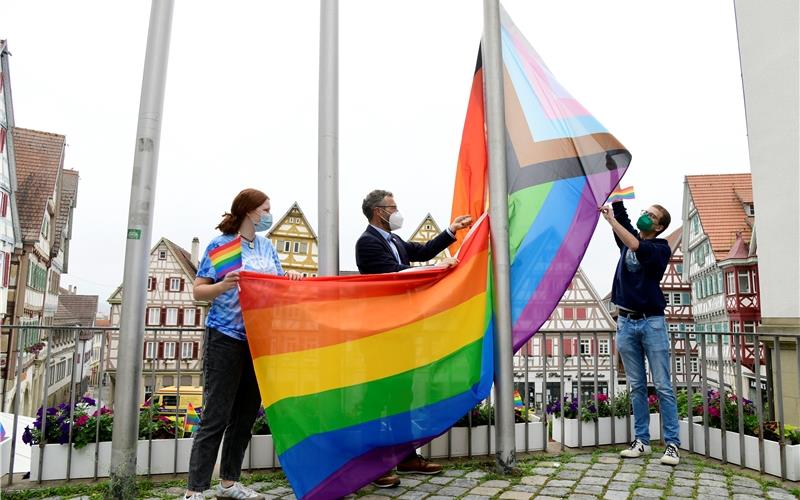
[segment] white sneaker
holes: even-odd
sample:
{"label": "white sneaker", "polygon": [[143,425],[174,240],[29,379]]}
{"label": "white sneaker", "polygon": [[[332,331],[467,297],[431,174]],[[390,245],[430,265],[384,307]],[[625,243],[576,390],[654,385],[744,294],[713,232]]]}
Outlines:
{"label": "white sneaker", "polygon": [[214,493],[217,498],[230,498],[242,500],[259,499],[264,499],[264,496],[253,490],[243,485],[239,482],[235,482],[234,484],[226,488],[220,483],[215,486]]}
{"label": "white sneaker", "polygon": [[664,453],[660,461],[661,464],[674,466],[679,464],[680,460],[678,449],[674,444],[668,444]]}
{"label": "white sneaker", "polygon": [[189,496],[184,495],[175,500],[182,500],[180,499],[189,500],[205,500],[204,496],[201,492],[196,492]]}
{"label": "white sneaker", "polygon": [[630,444],[629,448],[624,450],[620,452],[620,456],[626,458],[637,458],[642,455],[646,455],[652,452],[651,446],[645,444],[638,439],[636,439]]}

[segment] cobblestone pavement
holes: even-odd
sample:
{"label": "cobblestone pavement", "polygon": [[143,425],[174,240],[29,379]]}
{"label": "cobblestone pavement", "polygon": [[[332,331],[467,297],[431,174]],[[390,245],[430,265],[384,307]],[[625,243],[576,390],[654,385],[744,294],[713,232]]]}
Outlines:
{"label": "cobblestone pavement", "polygon": [[[708,462],[697,456],[682,456],[682,463],[675,467],[661,465],[655,450],[652,457],[622,460],[617,453],[599,452],[557,456],[545,455],[519,459],[520,474],[512,477],[500,477],[492,472],[492,462],[454,462],[447,464],[442,474],[434,476],[414,475],[401,475],[401,484],[398,488],[378,489],[372,486],[365,487],[349,498],[361,500],[411,499],[446,500],[456,498],[467,500],[506,499],[555,499],[590,500],[599,498],[611,500],[634,499],[678,499],[683,498],[748,500],[757,498],[782,500],[798,498],[794,493],[800,492],[796,483],[780,483],[773,476],[759,476],[757,472]],[[275,476],[274,481],[250,483],[250,487],[264,494],[267,499],[295,499],[282,476]],[[181,487],[151,489],[152,498],[179,498],[185,490]],[[214,498],[209,489],[204,495],[208,498]],[[86,499],[90,497],[63,497]],[[62,497],[48,497],[55,500]]]}

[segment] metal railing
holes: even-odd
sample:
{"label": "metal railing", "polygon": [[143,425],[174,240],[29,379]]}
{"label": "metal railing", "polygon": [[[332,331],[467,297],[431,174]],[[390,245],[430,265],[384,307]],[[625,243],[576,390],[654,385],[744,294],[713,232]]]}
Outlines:
{"label": "metal railing", "polygon": [[[681,446],[692,452],[713,457],[710,435],[718,420],[721,436],[721,461],[746,464],[745,441],[748,436],[758,439],[758,470],[787,478],[787,438],[782,395],[781,346],[793,348],[800,375],[800,336],[779,336],[732,332],[669,332],[672,383],[677,395],[686,400],[684,416],[688,440]],[[564,397],[574,398],[579,413],[588,404],[598,405],[601,393],[610,408],[610,425],[598,418],[589,418],[588,425],[594,437],[587,442],[583,425],[577,425],[578,447],[601,446],[601,432],[609,443],[629,442],[633,439],[630,401],[621,416],[617,411],[617,399],[628,384],[618,358],[614,333],[605,331],[540,332],[514,356],[515,386],[521,391],[523,406],[517,409],[520,418],[516,433],[524,433],[524,443],[517,452],[546,450],[556,420],[560,421],[560,432],[553,437],[565,450],[566,436]],[[16,389],[13,404],[14,421],[11,436],[18,436],[21,399],[20,388],[23,370],[37,369],[36,362],[44,358],[44,368],[39,365],[42,390],[31,410],[41,406],[43,411],[39,432],[47,436],[46,407],[64,402],[69,409],[67,444],[73,440],[75,403],[86,394],[81,389],[87,386],[89,394],[98,393],[96,409],[100,410],[107,396],[102,389],[108,373],[113,336],[118,333],[118,328],[3,326],[2,334],[19,340],[14,350],[8,345],[8,352],[15,356],[13,375],[4,380],[4,388],[13,383]],[[175,358],[153,360],[143,351],[146,366],[142,373],[155,383],[157,376],[167,374],[176,380],[176,408],[161,413],[174,419],[175,431],[171,474],[180,472],[178,447],[180,419],[183,415],[181,400],[182,375],[188,368],[184,367],[183,342],[189,338],[203,340],[203,328],[147,327],[144,342],[175,341]],[[428,458],[493,455],[495,414],[491,406],[483,406],[484,429],[477,429],[472,410],[465,415],[466,432],[450,429],[434,443],[426,444],[421,450]],[[53,356],[66,354],[72,360],[66,401],[54,401],[50,367]],[[777,439],[780,455],[780,472],[766,470],[765,449],[769,431]],[[43,437],[39,445],[37,476],[30,479],[41,482],[47,439]],[[153,432],[147,436],[146,475],[152,475]],[[730,456],[726,434],[738,433],[738,457]],[[99,348],[99,357],[86,362],[86,343]],[[44,342],[44,348],[35,352],[21,344],[23,337],[29,342]],[[562,404],[560,415],[547,417],[547,409],[557,402]],[[737,402],[735,419],[724,402],[735,396]],[[67,481],[71,480],[72,450],[70,445],[67,450]],[[98,478],[99,446],[94,446],[94,478]],[[202,372],[202,353],[198,348],[197,363],[191,373]],[[252,445],[248,453],[249,468],[257,468]],[[100,442],[100,418],[95,421],[95,444]],[[22,329],[36,329],[36,335],[11,335]],[[478,447],[473,441],[485,432],[486,445]],[[619,436],[614,417],[624,420],[624,429]],[[9,466],[12,472],[16,443],[13,439]],[[272,466],[278,466],[278,458],[272,445]],[[695,441],[696,432],[702,432],[702,441]],[[7,480],[10,485],[15,475],[11,472]],[[456,443],[456,439],[465,439],[467,443]]]}

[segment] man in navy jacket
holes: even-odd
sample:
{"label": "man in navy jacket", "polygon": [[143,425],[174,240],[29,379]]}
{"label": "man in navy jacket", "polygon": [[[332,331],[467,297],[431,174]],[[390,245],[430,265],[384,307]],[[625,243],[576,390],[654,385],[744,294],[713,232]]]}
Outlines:
{"label": "man in navy jacket", "polygon": [[[370,223],[357,242],[356,247],[356,263],[361,274],[378,274],[402,271],[409,268],[411,262],[424,262],[432,259],[456,240],[455,236],[456,232],[469,226],[471,222],[471,216],[458,216],[447,229],[426,244],[407,242],[392,232],[402,227],[403,219],[391,192],[382,190],[374,190],[368,194],[362,203],[362,211]],[[413,451],[396,467],[399,473],[434,474],[441,472],[443,466],[428,461]],[[396,487],[400,482],[399,478],[390,472],[372,482],[380,488]],[[458,262],[455,258],[447,258],[442,263],[449,266]]]}
{"label": "man in navy jacket", "polygon": [[669,225],[671,218],[669,212],[661,205],[653,205],[642,212],[636,223],[638,230],[634,229],[622,202],[618,201],[600,210],[611,226],[620,254],[612,287],[612,301],[619,309],[617,329],[617,347],[623,362],[630,387],[634,415],[635,437],[629,448],[621,452],[621,457],[634,458],[651,453],[649,427],[649,411],[645,362],[646,357],[658,397],[664,432],[665,452],[661,460],[662,464],[675,465],[679,463],[679,430],[676,401],[670,377],[670,347],[664,314],[665,302],[660,283],[669,262],[671,251],[667,240],[658,237]]}

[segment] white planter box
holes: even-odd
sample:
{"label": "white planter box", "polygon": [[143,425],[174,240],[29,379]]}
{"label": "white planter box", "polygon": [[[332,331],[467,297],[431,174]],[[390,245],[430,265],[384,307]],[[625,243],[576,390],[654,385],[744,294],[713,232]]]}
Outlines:
{"label": "white planter box", "polygon": [[[149,445],[150,441],[146,440],[142,440],[138,441],[137,453],[137,475],[147,475],[149,463],[150,474],[181,473],[188,472],[189,466],[189,459],[193,442],[193,438],[183,438],[181,439],[164,439],[152,440],[152,451]],[[175,459],[175,445],[177,441],[177,463]]]}
{"label": "white planter box", "polygon": [[[37,481],[39,477],[39,467],[40,455],[44,449],[41,480],[59,480],[67,478],[67,463],[70,446],[58,444],[47,444],[43,448],[38,445],[31,446],[31,468],[30,481]],[[80,449],[72,449],[70,464],[70,478],[94,478],[95,462],[95,450],[99,445],[91,443]],[[111,459],[111,442],[100,442],[98,452],[97,469],[98,477],[108,477]]]}
{"label": "white planter box", "polygon": [[[577,419],[564,419],[564,445],[568,447],[595,446],[595,425],[594,421],[582,422]],[[617,417],[599,417],[598,422],[599,435],[597,445],[620,444],[629,442],[625,426],[627,418]],[[660,414],[650,414],[650,422],[649,427],[651,440],[661,439],[661,425]],[[553,418],[553,425],[552,438],[557,442],[561,442],[561,436],[562,418]],[[631,416],[630,425],[630,433],[631,439],[635,436],[634,427],[634,420]],[[581,424],[581,443],[578,442],[578,424]],[[612,443],[611,429],[613,419],[614,430],[614,442]]]}
{"label": "white planter box", "polygon": [[7,438],[0,442],[0,477],[8,474],[10,465],[11,449],[11,444],[12,442],[11,437],[5,437]]}
{"label": "white planter box", "polygon": [[[461,427],[453,427],[450,432],[450,451],[448,455],[448,433],[443,434],[430,442],[430,458],[437,458],[487,455],[496,451],[495,425],[490,427],[485,425],[471,428]],[[530,422],[528,430],[528,444],[527,451],[544,450],[543,427],[542,422]],[[525,452],[525,423],[516,423],[515,428],[515,444],[516,452]],[[471,444],[468,438],[468,433],[471,434]],[[489,441],[491,441],[491,451],[489,451]]]}
{"label": "white planter box", "polygon": [[[726,458],[728,462],[755,470],[760,470],[758,437],[744,435],[745,452],[745,464],[741,464],[739,434],[731,431],[726,431]],[[764,440],[765,471],[769,474],[779,477],[781,473],[780,460],[780,445],[777,441]],[[787,479],[794,481],[800,480],[800,445],[785,445]],[[709,456],[722,460],[722,429],[709,428]],[[693,452],[700,454],[705,454],[705,441],[703,425],[696,422],[693,426]],[[689,450],[689,423],[685,420],[679,421],[681,445],[682,449]]]}
{"label": "white planter box", "polygon": [[243,464],[243,469],[261,469],[279,467],[279,463],[275,455],[272,435],[253,435],[250,443],[245,453]]}

